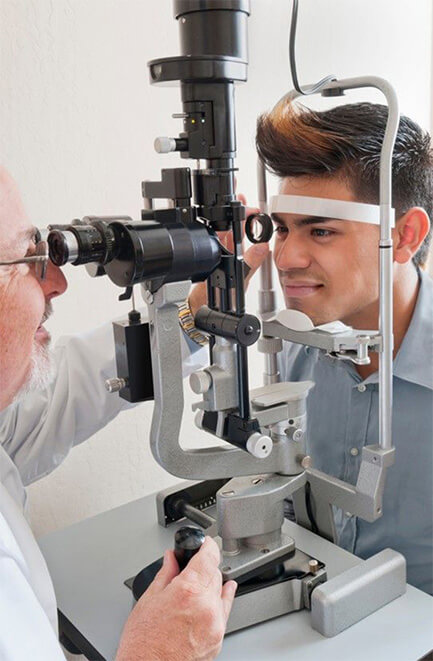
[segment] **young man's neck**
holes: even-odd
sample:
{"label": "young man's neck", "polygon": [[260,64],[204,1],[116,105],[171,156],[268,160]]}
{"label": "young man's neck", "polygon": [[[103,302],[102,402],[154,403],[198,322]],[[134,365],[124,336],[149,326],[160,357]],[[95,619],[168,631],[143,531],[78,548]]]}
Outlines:
{"label": "young man's neck", "polygon": [[[394,340],[394,359],[398,352],[408,328],[413,314],[417,299],[419,287],[419,278],[416,269],[412,263],[404,265],[394,276],[393,297],[393,318]],[[356,329],[366,329],[370,330],[378,328],[379,302],[376,302],[344,322]],[[355,366],[362,379],[366,378],[371,374],[378,371],[379,361],[379,355],[371,352],[370,357],[371,361],[369,365],[363,366]]]}

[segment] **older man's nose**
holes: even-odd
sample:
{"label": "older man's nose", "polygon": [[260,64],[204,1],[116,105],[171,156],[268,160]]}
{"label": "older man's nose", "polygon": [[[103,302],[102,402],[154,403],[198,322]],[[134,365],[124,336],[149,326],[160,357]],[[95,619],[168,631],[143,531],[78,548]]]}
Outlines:
{"label": "older man's nose", "polygon": [[66,291],[68,284],[66,278],[60,268],[48,261],[46,276],[41,285],[46,299],[49,300],[61,295]]}
{"label": "older man's nose", "polygon": [[277,268],[281,271],[286,271],[297,268],[299,269],[308,268],[311,263],[311,257],[302,238],[298,237],[297,238],[294,233],[288,235],[279,249],[275,246],[275,263]]}

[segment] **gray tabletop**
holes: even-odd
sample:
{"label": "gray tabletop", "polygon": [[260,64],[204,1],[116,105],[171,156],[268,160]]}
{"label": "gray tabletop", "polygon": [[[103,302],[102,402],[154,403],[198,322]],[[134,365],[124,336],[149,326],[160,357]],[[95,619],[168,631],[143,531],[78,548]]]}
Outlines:
{"label": "gray tabletop", "polygon": [[[123,582],[160,556],[165,548],[173,546],[174,527],[165,529],[157,525],[155,500],[154,496],[148,496],[81,522],[66,529],[49,534],[39,540],[40,545],[52,577],[60,610],[107,661],[114,659],[123,626],[133,604],[132,594]],[[307,661],[351,659],[349,661],[414,661],[433,648],[433,598],[409,586],[406,594],[334,638],[325,638],[310,627],[310,615],[308,611],[296,612],[227,636],[219,659],[243,660],[288,659]],[[326,561],[328,578],[362,561],[345,551],[287,521],[287,531],[296,537],[297,547],[315,557]]]}

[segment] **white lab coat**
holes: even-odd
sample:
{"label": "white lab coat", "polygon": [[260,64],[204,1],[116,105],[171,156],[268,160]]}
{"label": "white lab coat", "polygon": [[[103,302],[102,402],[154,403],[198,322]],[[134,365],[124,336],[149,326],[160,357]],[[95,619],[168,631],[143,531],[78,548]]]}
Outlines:
{"label": "white lab coat", "polygon": [[[102,428],[121,411],[133,406],[116,395],[109,395],[104,388],[104,380],[116,375],[112,329],[110,323],[88,333],[64,338],[57,343],[55,350],[56,378],[51,387],[44,391],[34,393],[0,413],[0,661],[54,661],[64,658],[57,637],[57,619],[55,595],[45,562],[25,517],[26,494],[25,486],[48,474],[60,464],[73,446],[80,443]],[[202,351],[192,351],[194,345],[183,336],[182,347],[184,377],[201,365],[205,357]]]}

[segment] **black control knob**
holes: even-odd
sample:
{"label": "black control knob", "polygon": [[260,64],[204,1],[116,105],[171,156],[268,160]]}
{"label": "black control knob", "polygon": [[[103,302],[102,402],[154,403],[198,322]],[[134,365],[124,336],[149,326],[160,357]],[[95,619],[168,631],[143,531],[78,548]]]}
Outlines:
{"label": "black control knob", "polygon": [[175,546],[174,551],[180,570],[183,570],[186,566],[191,558],[199,551],[205,539],[205,535],[202,529],[190,526],[186,526],[179,529],[175,534]]}

